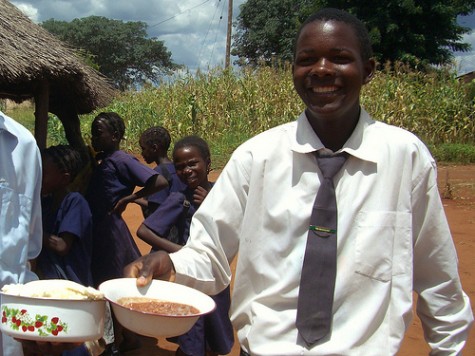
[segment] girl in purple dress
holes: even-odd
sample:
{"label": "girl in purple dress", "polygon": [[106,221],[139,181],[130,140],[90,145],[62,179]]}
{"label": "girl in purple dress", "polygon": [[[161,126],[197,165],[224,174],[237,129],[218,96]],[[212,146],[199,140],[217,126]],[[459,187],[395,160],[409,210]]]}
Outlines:
{"label": "girl in purple dress", "polygon": [[[96,158],[98,163],[93,172],[86,197],[91,208],[93,219],[93,240],[92,273],[95,287],[106,280],[123,277],[123,267],[141,255],[139,250],[126,224],[121,215],[128,203],[149,195],[168,186],[167,180],[149,167],[141,163],[136,158],[119,149],[125,132],[125,125],[123,119],[115,112],[103,112],[96,116],[91,127],[91,141],[93,149],[97,152]],[[134,193],[136,186],[145,187]]]}
{"label": "girl in purple dress", "polygon": [[[207,179],[211,164],[209,148],[205,140],[195,136],[188,136],[178,141],[175,145],[173,152],[173,159],[177,175],[187,186],[183,193],[173,191],[164,202],[148,217],[144,221],[137,231],[138,237],[151,245],[153,250],[164,250],[168,252],[173,252],[178,250],[188,241],[191,218],[202,202],[212,187],[212,183]],[[192,355],[197,356],[227,354],[231,351],[234,341],[233,329],[229,318],[230,298],[230,290],[229,285],[223,292],[211,297],[215,300],[217,307],[215,311],[200,318],[190,331],[183,335],[170,339],[180,345],[175,355]],[[172,229],[177,229],[176,239],[172,242],[169,237]]]}

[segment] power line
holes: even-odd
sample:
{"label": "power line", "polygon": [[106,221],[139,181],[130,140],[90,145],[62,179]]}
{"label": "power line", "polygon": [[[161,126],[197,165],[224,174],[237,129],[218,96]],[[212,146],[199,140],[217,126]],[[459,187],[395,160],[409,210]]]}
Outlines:
{"label": "power line", "polygon": [[[222,6],[223,4],[220,17],[218,23],[215,37],[211,52],[210,57],[208,62],[208,66],[210,65],[214,51],[217,42],[217,38],[219,33],[219,26],[223,17],[224,9],[224,3],[223,1]],[[218,0],[220,1],[222,0]]]}
{"label": "power line", "polygon": [[190,8],[180,12],[171,17],[170,17],[155,24],[147,26],[150,28],[155,27],[168,21],[173,19],[182,14],[186,12],[188,12],[200,6],[201,6],[210,1],[211,0],[206,0],[201,3]]}
{"label": "power line", "polygon": [[[199,52],[198,51],[197,61],[198,67],[202,57],[202,53],[205,47],[205,44],[208,36],[211,30],[211,28],[214,22],[214,20],[218,11],[219,11],[219,4],[221,1],[222,0],[217,0],[214,13],[209,23],[209,25],[205,35],[202,40]],[[219,21],[218,24],[219,26]]]}

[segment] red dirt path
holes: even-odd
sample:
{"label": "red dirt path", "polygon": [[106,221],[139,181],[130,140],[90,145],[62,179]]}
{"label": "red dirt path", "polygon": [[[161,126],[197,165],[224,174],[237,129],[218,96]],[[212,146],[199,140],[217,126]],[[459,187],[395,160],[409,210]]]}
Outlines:
{"label": "red dirt path", "polygon": [[[475,310],[475,189],[475,165],[461,166],[451,166],[439,166],[439,189],[444,197],[443,202],[445,211],[447,215],[458,254],[459,262],[459,269],[463,287],[471,299],[472,309]],[[429,350],[424,340],[420,321],[416,316],[407,334],[398,356],[410,356],[427,355]],[[142,348],[137,350],[125,353],[126,356],[173,356],[177,346],[164,340],[143,337],[142,342]],[[125,212],[124,217],[128,224],[133,236],[143,219],[140,209],[134,204],[130,204]],[[473,328],[464,350],[464,355],[475,355],[475,328]],[[149,247],[138,238],[136,240],[142,253],[148,253]],[[234,356],[239,355],[239,348],[237,343],[229,355]],[[218,172],[212,172],[211,179],[216,178]]]}

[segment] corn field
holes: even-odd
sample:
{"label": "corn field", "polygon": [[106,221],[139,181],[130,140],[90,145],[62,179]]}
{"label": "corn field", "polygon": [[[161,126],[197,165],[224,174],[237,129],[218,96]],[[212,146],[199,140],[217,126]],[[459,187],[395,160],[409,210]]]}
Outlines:
{"label": "corn field", "polygon": [[[138,139],[142,131],[151,126],[158,125],[166,127],[175,139],[191,134],[200,135],[210,143],[215,165],[219,167],[224,164],[233,150],[245,140],[271,127],[294,120],[305,107],[294,90],[290,65],[276,68],[265,67],[247,68],[238,72],[217,68],[207,73],[188,74],[157,87],[149,87],[120,94],[109,106],[100,111],[115,111],[123,117],[126,123],[126,136],[123,149],[135,153],[139,153]],[[456,156],[462,154],[462,161],[475,163],[475,142],[474,83],[462,84],[450,70],[438,70],[428,73],[410,70],[401,65],[396,65],[390,70],[388,66],[378,71],[371,83],[363,87],[362,104],[374,118],[409,130],[421,138],[429,147],[436,157],[445,153],[439,149],[449,143]],[[52,119],[49,126],[49,144],[55,144],[65,140],[59,124]],[[91,121],[98,112],[80,118],[84,137],[88,141]]]}

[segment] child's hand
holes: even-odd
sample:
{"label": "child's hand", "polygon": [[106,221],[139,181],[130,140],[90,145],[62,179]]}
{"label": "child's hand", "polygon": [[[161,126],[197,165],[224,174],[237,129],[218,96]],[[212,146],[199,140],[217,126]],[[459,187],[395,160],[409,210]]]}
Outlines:
{"label": "child's hand", "polygon": [[193,196],[193,200],[194,204],[199,205],[202,203],[206,196],[207,196],[208,192],[207,190],[200,186],[198,186],[194,191]]}
{"label": "child's hand", "polygon": [[51,249],[55,251],[60,252],[66,250],[68,246],[67,247],[66,241],[62,238],[55,235],[50,234],[48,237],[47,242],[47,246]]}
{"label": "child's hand", "polygon": [[126,207],[129,202],[129,200],[126,196],[125,198],[120,199],[116,204],[111,212],[112,213],[114,213],[120,215],[125,211]]}

